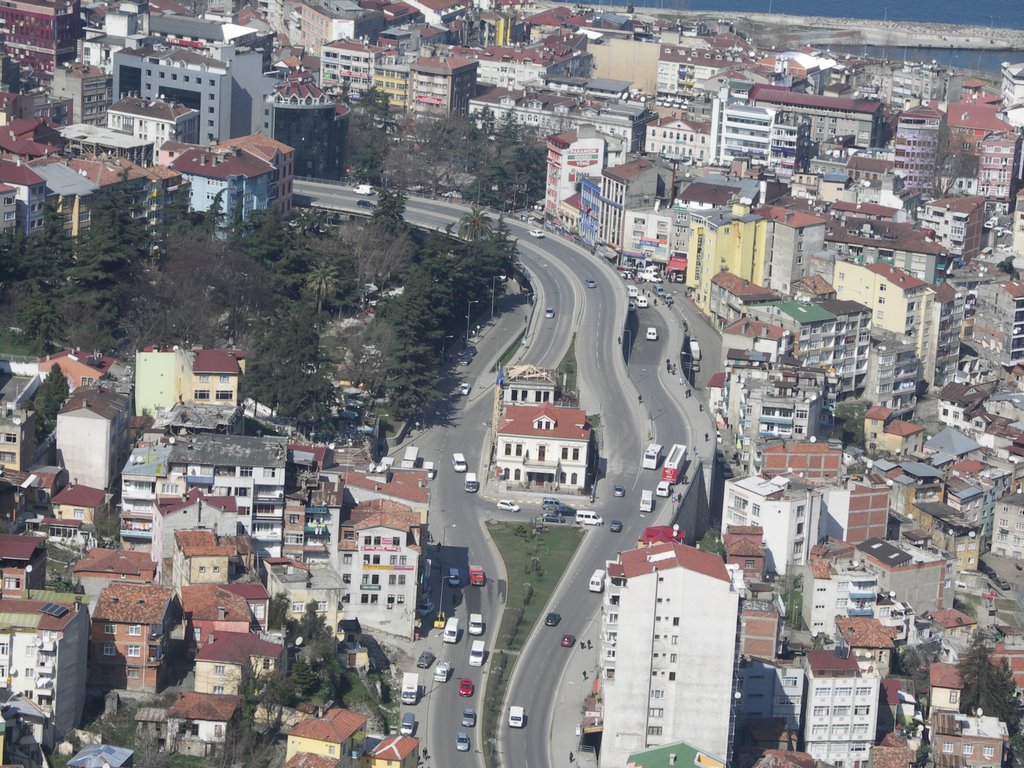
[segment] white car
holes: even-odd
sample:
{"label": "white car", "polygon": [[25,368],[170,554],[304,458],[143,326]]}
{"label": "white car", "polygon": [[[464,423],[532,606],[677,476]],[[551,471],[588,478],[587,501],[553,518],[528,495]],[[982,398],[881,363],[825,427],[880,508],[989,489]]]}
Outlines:
{"label": "white car", "polygon": [[554,317],[555,313],[554,309],[551,307],[547,307],[545,311],[545,317],[549,319]]}
{"label": "white car", "polygon": [[542,239],[546,236],[543,230],[534,229],[529,231],[530,236],[536,239]]}
{"label": "white car", "polygon": [[471,386],[469,383],[461,383],[459,389],[460,395],[466,396],[470,394]]}
{"label": "white car", "polygon": [[502,511],[517,513],[520,511],[521,507],[517,504],[509,500],[501,500],[497,502],[497,510]]}
{"label": "white car", "polygon": [[635,302],[636,307],[641,308],[649,308],[649,299],[645,296],[641,295],[636,297]]}
{"label": "white car", "polygon": [[437,664],[434,671],[433,678],[435,682],[443,683],[447,682],[452,669],[450,661],[442,661]]}

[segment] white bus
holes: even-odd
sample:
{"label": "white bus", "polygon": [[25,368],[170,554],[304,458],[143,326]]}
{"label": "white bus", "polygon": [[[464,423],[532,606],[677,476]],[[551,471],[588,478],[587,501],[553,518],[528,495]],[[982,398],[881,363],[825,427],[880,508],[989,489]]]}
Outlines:
{"label": "white bus", "polygon": [[652,443],[644,450],[642,466],[645,469],[657,470],[662,451],[662,446],[656,443]]}

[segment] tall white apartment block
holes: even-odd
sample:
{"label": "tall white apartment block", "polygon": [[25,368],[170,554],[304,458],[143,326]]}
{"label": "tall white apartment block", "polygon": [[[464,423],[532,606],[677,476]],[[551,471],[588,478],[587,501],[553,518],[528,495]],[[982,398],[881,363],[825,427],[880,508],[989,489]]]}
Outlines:
{"label": "tall white apartment block", "polygon": [[617,560],[607,564],[608,583],[604,596],[600,655],[604,706],[604,730],[600,766],[620,768],[632,752],[681,740],[724,761],[730,753],[734,697],[734,673],[738,648],[740,592],[720,557],[682,544],[664,543],[620,553]]}
{"label": "tall white apartment block", "polygon": [[868,768],[870,750],[875,738],[879,701],[880,675],[877,670],[862,671],[855,659],[828,651],[810,651],[806,658],[807,693],[804,697],[804,750],[816,759],[826,762],[838,768]]}

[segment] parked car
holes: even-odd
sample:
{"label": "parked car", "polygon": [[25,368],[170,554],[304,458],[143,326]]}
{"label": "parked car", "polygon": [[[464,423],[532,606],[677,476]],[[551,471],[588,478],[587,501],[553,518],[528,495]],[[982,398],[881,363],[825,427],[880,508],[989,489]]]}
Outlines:
{"label": "parked car", "polygon": [[427,669],[432,666],[436,658],[435,654],[428,650],[424,650],[420,655],[417,661],[417,667],[421,669]]}
{"label": "parked car", "polygon": [[497,502],[497,510],[502,511],[517,513],[521,510],[521,507],[517,504],[509,500],[501,500]]}
{"label": "parked car", "polygon": [[547,523],[560,524],[564,522],[564,518],[557,514],[552,512],[547,512],[542,515],[542,522]]}
{"label": "parked car", "polygon": [[613,497],[624,497],[625,493],[625,488],[621,485],[615,485],[613,488]]}

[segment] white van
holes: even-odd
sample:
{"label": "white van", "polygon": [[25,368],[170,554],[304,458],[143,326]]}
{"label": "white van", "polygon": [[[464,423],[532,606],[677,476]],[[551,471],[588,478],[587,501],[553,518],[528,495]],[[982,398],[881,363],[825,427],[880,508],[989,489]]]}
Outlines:
{"label": "white van", "polygon": [[648,327],[646,330],[646,340],[658,340],[658,333],[656,327]]}
{"label": "white van", "polygon": [[372,185],[368,184],[359,184],[354,188],[354,192],[359,195],[369,196],[374,194],[374,189]]}
{"label": "white van", "polygon": [[654,511],[654,501],[652,491],[648,490],[643,490],[642,492],[640,504],[640,511],[649,513]]}
{"label": "white van", "polygon": [[629,285],[627,288],[627,292],[628,298],[637,298],[639,295],[639,287],[635,285]]}
{"label": "white van", "polygon": [[646,296],[640,295],[635,298],[635,303],[638,308],[649,308],[649,300]]}
{"label": "white van", "polygon": [[667,481],[662,481],[657,484],[655,492],[657,496],[662,497],[669,497],[671,492],[671,484]]}
{"label": "white van", "polygon": [[481,640],[472,641],[468,665],[479,667],[483,665],[486,652],[485,651],[485,642]]}
{"label": "white van", "polygon": [[508,723],[511,728],[523,728],[525,725],[525,711],[523,707],[519,706],[510,706]]}
{"label": "white van", "polygon": [[588,510],[577,510],[575,517],[576,524],[599,526],[604,524],[603,518],[592,511]]}
{"label": "white van", "polygon": [[419,464],[419,448],[416,446],[408,446],[402,459],[401,468],[404,469],[415,469]]}
{"label": "white van", "polygon": [[479,484],[477,476],[475,473],[467,473],[466,476],[464,485],[466,493],[475,493],[479,491]]}
{"label": "white van", "polygon": [[459,619],[456,617],[450,617],[446,622],[443,632],[443,642],[452,644],[458,642],[459,634]]}
{"label": "white van", "polygon": [[469,469],[464,455],[460,453],[454,453],[452,461],[454,471],[458,473],[464,473]]}
{"label": "white van", "polygon": [[593,574],[589,583],[589,591],[598,593],[603,592],[605,579],[605,570],[598,569]]}
{"label": "white van", "polygon": [[468,626],[468,634],[474,636],[479,636],[484,634],[484,623],[482,615],[478,613],[471,613],[469,617]]}

